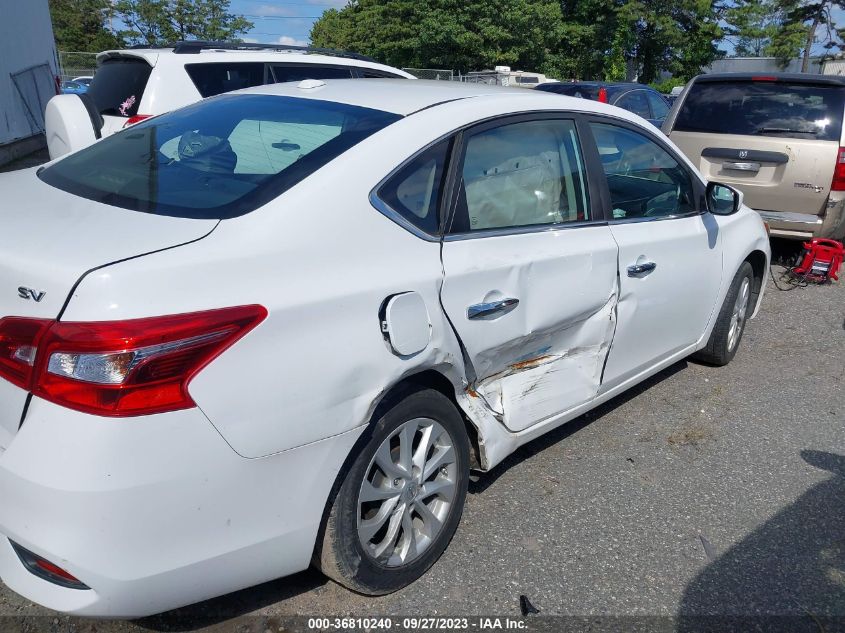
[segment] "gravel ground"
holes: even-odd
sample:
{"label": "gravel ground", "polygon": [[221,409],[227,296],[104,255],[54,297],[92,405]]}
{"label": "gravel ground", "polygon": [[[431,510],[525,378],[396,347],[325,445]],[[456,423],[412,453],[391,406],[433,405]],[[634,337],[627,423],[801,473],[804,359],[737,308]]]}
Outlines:
{"label": "gravel ground", "polygon": [[[661,616],[665,619],[582,620],[580,630],[599,630],[596,622],[615,623],[611,628],[652,630],[668,624],[671,631],[718,630],[686,615],[795,616],[750,624],[744,630],[774,630],[778,621],[786,630],[829,631],[845,629],[845,393],[842,360],[845,356],[845,288],[842,283],[778,293],[769,282],[761,313],[749,324],[738,355],[727,368],[713,368],[682,361],[618,399],[528,445],[471,487],[462,523],[447,552],[424,578],[402,591],[379,599],[356,595],[310,571],[143,621],[118,623],[82,621],[54,615],[0,587],[0,615],[49,617],[0,619],[0,628],[95,631],[190,630],[210,626],[219,630],[273,628],[270,624],[291,615],[520,615],[519,596],[524,593],[540,611],[532,622],[557,622],[548,630],[562,630],[564,620],[543,620],[549,616]],[[265,617],[232,619],[251,614]]]}

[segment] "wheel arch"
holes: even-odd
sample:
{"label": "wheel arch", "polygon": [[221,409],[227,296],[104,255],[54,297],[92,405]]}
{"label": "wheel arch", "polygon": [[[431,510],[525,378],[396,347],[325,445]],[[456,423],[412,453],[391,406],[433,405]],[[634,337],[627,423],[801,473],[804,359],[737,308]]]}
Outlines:
{"label": "wheel arch", "polygon": [[421,388],[427,388],[437,391],[449,399],[462,417],[470,446],[470,468],[476,470],[481,469],[482,461],[478,430],[458,402],[454,383],[442,372],[434,368],[427,368],[403,377],[383,392],[372,408],[373,412],[369,419],[369,424],[374,424],[379,418],[382,412],[413,390]]}
{"label": "wheel arch", "polygon": [[766,271],[768,264],[768,259],[766,254],[762,250],[756,249],[749,253],[743,261],[749,263],[752,267],[753,272],[752,295],[752,303],[755,314],[760,300],[764,281],[766,277]]}

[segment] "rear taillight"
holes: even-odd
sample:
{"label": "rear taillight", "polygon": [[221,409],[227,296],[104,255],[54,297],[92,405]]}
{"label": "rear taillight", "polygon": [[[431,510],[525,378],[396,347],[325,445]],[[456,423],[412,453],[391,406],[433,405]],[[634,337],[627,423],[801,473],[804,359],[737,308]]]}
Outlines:
{"label": "rear taillight", "polygon": [[194,407],[194,402],[188,392],[189,381],[208,363],[261,322],[268,313],[262,306],[251,305],[203,312],[121,321],[87,322],[52,322],[32,319],[8,318],[0,322],[15,321],[7,329],[12,333],[0,342],[1,359],[10,358],[15,364],[1,365],[2,375],[44,399],[66,407],[98,415],[118,417],[144,415]]}
{"label": "rear taillight", "polygon": [[151,117],[152,115],[137,114],[137,115],[132,116],[127,119],[123,126],[125,128],[131,126],[144,120]]}
{"label": "rear taillight", "polygon": [[597,100],[602,103],[609,103],[607,88],[601,87],[598,92],[598,98]]}
{"label": "rear taillight", "polygon": [[831,190],[836,191],[845,191],[845,147],[840,147],[838,153],[831,186]]}
{"label": "rear taillight", "polygon": [[14,317],[5,317],[0,320],[0,376],[20,387],[28,390],[31,386],[37,348],[40,340],[45,331],[52,325],[53,321],[49,320]]}

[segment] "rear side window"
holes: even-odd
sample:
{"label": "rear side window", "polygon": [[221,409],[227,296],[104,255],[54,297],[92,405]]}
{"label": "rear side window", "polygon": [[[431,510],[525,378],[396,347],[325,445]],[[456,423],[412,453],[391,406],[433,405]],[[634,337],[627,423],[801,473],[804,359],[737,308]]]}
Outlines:
{"label": "rear side window", "polygon": [[647,92],[647,96],[651,106],[652,114],[652,119],[664,119],[668,113],[669,107],[666,101],[659,94],[652,92]]}
{"label": "rear side window", "polygon": [[694,82],[678,113],[674,128],[678,131],[746,135],[764,135],[825,140],[840,140],[844,105],[843,87],[799,83],[748,81]]}
{"label": "rear side window", "polygon": [[140,101],[153,68],[143,59],[126,57],[117,59],[107,59],[98,68],[88,90],[88,94],[92,99],[99,114],[130,117],[137,114]]}
{"label": "rear side window", "polygon": [[444,140],[422,152],[403,167],[384,185],[378,191],[379,198],[409,222],[429,234],[436,234],[439,229],[439,216],[438,211],[450,142]]}
{"label": "rear side window", "polygon": [[220,94],[244,88],[258,86],[265,83],[265,64],[261,62],[244,62],[234,63],[229,62],[225,63],[208,63],[186,64],[185,69],[194,84],[203,98]]}
{"label": "rear side window", "polygon": [[594,100],[598,98],[599,86],[583,85],[551,84],[541,84],[537,89],[563,95]]}
{"label": "rear side window", "polygon": [[264,95],[222,95],[138,124],[75,153],[40,171],[38,175],[46,183],[73,194],[110,205],[153,214],[190,218],[225,219],[248,213],[292,187],[362,140],[400,118],[392,113],[318,100]]}
{"label": "rear side window", "polygon": [[632,112],[646,119],[652,118],[645,90],[634,90],[623,95],[615,104],[617,106]]}
{"label": "rear side window", "polygon": [[296,82],[308,79],[345,79],[352,78],[351,67],[340,67],[320,66],[312,64],[273,64],[271,67],[275,82]]}

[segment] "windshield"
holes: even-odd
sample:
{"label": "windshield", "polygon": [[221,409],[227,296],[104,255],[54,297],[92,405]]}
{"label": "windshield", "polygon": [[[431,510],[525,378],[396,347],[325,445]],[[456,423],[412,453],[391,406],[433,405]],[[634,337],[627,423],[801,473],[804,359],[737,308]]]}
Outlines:
{"label": "windshield", "polygon": [[44,182],[73,194],[110,205],[161,215],[207,219],[225,219],[245,214],[279,195],[367,137],[400,118],[395,114],[325,101],[266,95],[222,95],[143,122],[81,150],[40,171],[39,176]]}
{"label": "windshield", "polygon": [[839,141],[845,100],[842,87],[798,83],[738,81],[728,82],[694,82],[678,114],[674,129],[678,131],[747,135],[764,135]]}

